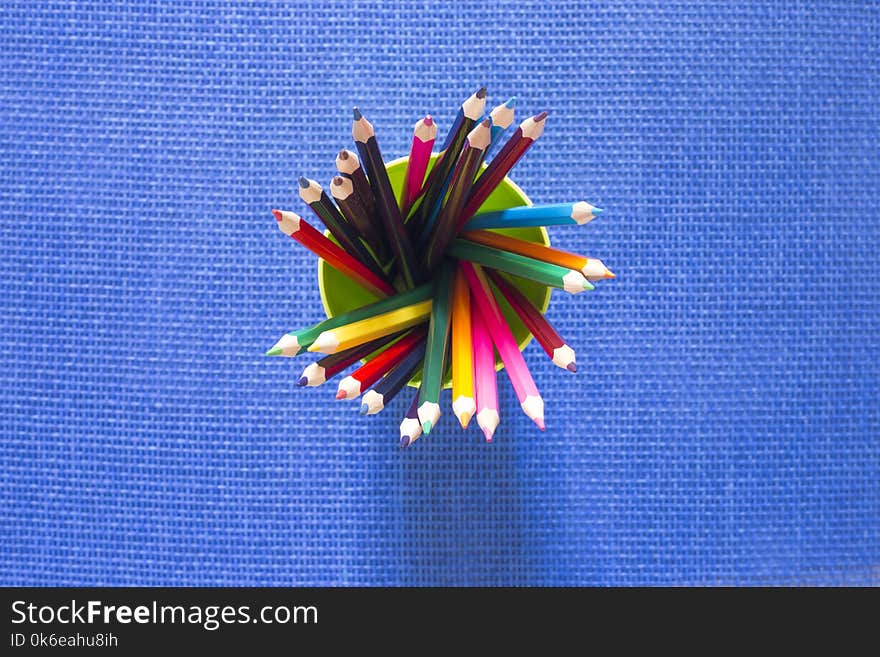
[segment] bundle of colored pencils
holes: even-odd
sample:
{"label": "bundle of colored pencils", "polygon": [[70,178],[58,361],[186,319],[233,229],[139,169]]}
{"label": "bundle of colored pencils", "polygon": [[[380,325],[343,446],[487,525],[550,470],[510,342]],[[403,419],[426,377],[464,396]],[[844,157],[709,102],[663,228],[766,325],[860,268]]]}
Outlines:
{"label": "bundle of colored pencils", "polygon": [[330,181],[331,200],[318,182],[300,177],[299,195],[329,231],[327,236],[292,211],[272,210],[280,229],[379,300],[282,336],[267,355],[294,356],[303,351],[322,353],[323,357],[304,368],[298,386],[318,386],[352,366],[357,367],[339,382],[336,399],[361,398],[361,414],[380,413],[415,376],[421,380],[400,426],[400,447],[405,448],[436,427],[441,415],[440,396],[447,373],[451,368],[453,413],[465,429],[474,416],[489,443],[500,421],[496,383],[496,350],[525,414],[543,431],[545,427],[543,401],[501,309],[501,300],[509,305],[556,366],[576,373],[575,352],[517,285],[518,278],[574,293],[593,289],[593,281],[615,277],[601,261],[513,237],[496,229],[586,224],[602,211],[585,202],[520,207],[485,213],[480,208],[545,129],[546,111],[526,118],[486,164],[487,155],[514,121],[514,98],[485,113],[487,89],[481,88],[463,102],[436,156],[432,156],[438,127],[429,114],[415,124],[401,196],[395,197],[372,124],[355,107],[352,133],[358,153],[342,149],[335,160],[339,174]]}

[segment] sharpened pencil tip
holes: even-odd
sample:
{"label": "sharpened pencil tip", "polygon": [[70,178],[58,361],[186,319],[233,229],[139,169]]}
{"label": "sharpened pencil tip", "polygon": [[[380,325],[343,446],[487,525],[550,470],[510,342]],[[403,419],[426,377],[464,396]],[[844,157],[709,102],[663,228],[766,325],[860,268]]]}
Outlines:
{"label": "sharpened pencil tip", "polygon": [[342,160],[346,160],[349,158],[349,154],[347,150],[343,149],[338,153],[337,157]]}
{"label": "sharpened pencil tip", "polygon": [[339,390],[337,391],[336,396],[336,400],[341,400],[346,398],[347,394],[345,390]]}
{"label": "sharpened pencil tip", "polygon": [[606,270],[604,276],[607,279],[611,279],[616,278],[616,274],[607,269]]}
{"label": "sharpened pencil tip", "polygon": [[362,415],[366,415],[369,411],[369,405],[365,403],[363,403],[360,408],[359,413]]}
{"label": "sharpened pencil tip", "polygon": [[541,431],[545,431],[545,423],[543,418],[535,418],[534,421]]}
{"label": "sharpened pencil tip", "polygon": [[432,116],[429,114],[425,116],[424,120],[424,124],[428,126],[432,126],[433,124],[433,120]]}
{"label": "sharpened pencil tip", "polygon": [[422,423],[422,428],[423,434],[428,435],[431,431],[433,427],[432,422],[428,420],[426,420],[426,421]]}
{"label": "sharpened pencil tip", "polygon": [[476,93],[476,97],[481,99],[486,97],[487,95],[487,88],[483,85]]}
{"label": "sharpened pencil tip", "polygon": [[573,373],[577,373],[577,364],[574,362],[570,362],[566,367],[567,370]]}
{"label": "sharpened pencil tip", "polygon": [[542,111],[542,112],[534,116],[533,119],[536,122],[540,122],[546,119],[548,115],[548,111]]}
{"label": "sharpened pencil tip", "polygon": [[516,101],[516,97],[514,96],[507,101],[506,101],[504,105],[509,109],[513,109],[515,106]]}
{"label": "sharpened pencil tip", "polygon": [[334,176],[331,181],[332,186],[338,186],[343,184],[343,178],[340,176]]}
{"label": "sharpened pencil tip", "polygon": [[600,208],[593,207],[591,213],[594,217],[603,213],[603,210]]}
{"label": "sharpened pencil tip", "polygon": [[411,441],[411,440],[410,436],[405,435],[400,437],[400,447],[401,449],[405,449],[410,445]]}
{"label": "sharpened pencil tip", "polygon": [[488,427],[483,427],[482,429],[487,443],[491,443],[493,439],[493,431]]}
{"label": "sharpened pencil tip", "polygon": [[283,353],[283,349],[279,347],[275,347],[273,348],[268,350],[265,354],[267,356],[275,356],[280,355]]}
{"label": "sharpened pencil tip", "polygon": [[353,117],[355,121],[357,121],[364,117],[363,116],[359,109],[355,106],[353,109]]}
{"label": "sharpened pencil tip", "polygon": [[309,181],[304,177],[300,177],[298,183],[299,181],[299,186],[304,189],[305,189],[309,187]]}
{"label": "sharpened pencil tip", "polygon": [[303,375],[296,383],[297,387],[302,387],[306,386],[308,382],[308,378],[304,376]]}
{"label": "sharpened pencil tip", "polygon": [[583,289],[586,290],[591,290],[595,289],[595,286],[587,280],[584,280],[583,285]]}
{"label": "sharpened pencil tip", "polygon": [[272,213],[273,215],[278,222],[282,221],[282,213],[280,210],[274,209],[273,208]]}

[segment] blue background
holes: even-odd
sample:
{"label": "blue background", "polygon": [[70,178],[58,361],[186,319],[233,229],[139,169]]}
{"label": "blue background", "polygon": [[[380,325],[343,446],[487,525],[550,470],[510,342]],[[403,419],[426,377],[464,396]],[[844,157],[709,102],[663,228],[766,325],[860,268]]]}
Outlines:
{"label": "blue background", "polygon": [[[790,584],[880,584],[880,300],[880,190],[880,11],[869,2],[390,2],[212,3],[78,3],[4,2],[0,44],[0,266],[1,582],[6,584],[263,585]],[[516,168],[513,176],[536,202],[589,199],[607,212],[584,229],[552,229],[555,244],[602,257],[620,277],[576,298],[554,293],[549,316],[578,351],[581,371],[575,378],[553,367],[534,343],[526,354],[547,403],[548,430],[541,435],[521,413],[506,379],[499,379],[504,416],[494,445],[482,445],[476,425],[463,434],[450,421],[404,454],[395,448],[403,400],[375,419],[333,400],[333,386],[300,391],[292,385],[305,363],[261,356],[280,334],[321,317],[312,257],[279,234],[268,209],[278,205],[304,212],[294,184],[301,173],[327,182],[336,150],[350,144],[350,106],[357,103],[376,126],[386,159],[406,153],[413,122],[429,110],[446,130],[461,100],[485,82],[492,105],[516,93],[521,112],[551,111],[545,136]]]}

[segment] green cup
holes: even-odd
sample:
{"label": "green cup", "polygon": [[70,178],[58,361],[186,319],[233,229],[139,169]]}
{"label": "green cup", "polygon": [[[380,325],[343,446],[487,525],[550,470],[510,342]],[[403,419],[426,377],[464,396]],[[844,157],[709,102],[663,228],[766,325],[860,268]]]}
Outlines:
{"label": "green cup", "polygon": [[[377,300],[376,296],[365,290],[335,269],[327,265],[323,259],[318,260],[318,279],[320,294],[324,310],[328,318],[357,308]],[[484,212],[501,210],[531,204],[530,200],[520,188],[506,177],[492,193],[481,208]],[[511,277],[511,281],[543,314],[548,309],[552,289],[529,280]],[[500,306],[521,351],[528,345],[532,337],[517,315],[504,299],[500,299]],[[525,240],[549,246],[550,242],[546,229],[542,227],[501,229],[495,231]],[[399,200],[402,189],[408,156],[389,162],[386,167],[393,190]],[[408,385],[417,386],[421,376],[415,376]],[[500,359],[496,358],[496,369],[500,371],[503,366]],[[448,377],[444,387],[450,387],[452,380]]]}

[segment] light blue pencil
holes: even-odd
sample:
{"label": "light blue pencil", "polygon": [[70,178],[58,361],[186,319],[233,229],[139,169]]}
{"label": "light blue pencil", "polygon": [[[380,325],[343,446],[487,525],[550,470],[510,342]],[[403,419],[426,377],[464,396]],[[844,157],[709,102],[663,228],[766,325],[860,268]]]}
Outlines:
{"label": "light blue pencil", "polygon": [[565,203],[516,207],[501,211],[485,213],[476,215],[465,225],[464,230],[531,227],[558,225],[582,225],[588,223],[603,211],[584,201],[574,203]]}
{"label": "light blue pencil", "polygon": [[501,136],[514,121],[514,109],[516,101],[515,95],[502,104],[494,108],[489,115],[492,121],[490,146],[486,150],[487,154],[497,144]]}

